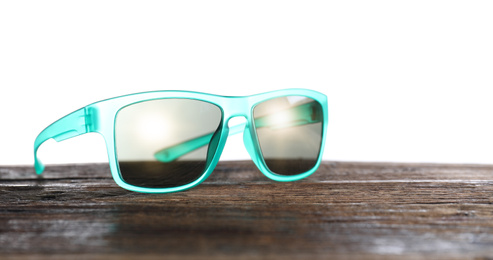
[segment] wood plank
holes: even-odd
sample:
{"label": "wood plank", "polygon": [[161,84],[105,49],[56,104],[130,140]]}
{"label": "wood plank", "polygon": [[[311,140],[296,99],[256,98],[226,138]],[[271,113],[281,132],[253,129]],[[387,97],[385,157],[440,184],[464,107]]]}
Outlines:
{"label": "wood plank", "polygon": [[493,166],[476,165],[405,164],[341,162],[324,162],[319,171],[305,180],[291,183],[277,183],[269,180],[260,173],[251,162],[221,162],[207,181],[188,191],[170,194],[140,194],[121,189],[113,182],[107,165],[101,164],[61,166],[48,166],[42,177],[35,176],[31,167],[0,167],[0,259],[66,259],[78,256],[84,259],[114,259],[142,257],[150,259],[160,259],[164,256],[173,259],[187,259],[204,258],[227,259],[234,257],[239,259],[260,258],[267,259],[304,258],[379,259],[399,257],[405,259],[424,258],[443,259],[466,258],[489,259],[493,254]]}

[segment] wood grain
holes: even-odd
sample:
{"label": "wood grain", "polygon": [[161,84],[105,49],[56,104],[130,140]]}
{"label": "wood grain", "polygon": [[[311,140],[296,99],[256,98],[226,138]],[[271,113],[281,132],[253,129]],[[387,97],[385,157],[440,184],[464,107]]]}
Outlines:
{"label": "wood grain", "polygon": [[461,165],[324,162],[319,171],[305,180],[291,183],[276,183],[263,176],[251,162],[221,162],[207,181],[188,191],[170,194],[143,194],[126,191],[118,187],[111,178],[108,166],[103,164],[60,166],[48,166],[43,177],[37,177],[31,167],[0,167],[0,259],[132,259],[136,258],[157,259],[190,259],[203,258],[226,259],[284,259],[288,258],[381,259],[493,259],[493,166]]}

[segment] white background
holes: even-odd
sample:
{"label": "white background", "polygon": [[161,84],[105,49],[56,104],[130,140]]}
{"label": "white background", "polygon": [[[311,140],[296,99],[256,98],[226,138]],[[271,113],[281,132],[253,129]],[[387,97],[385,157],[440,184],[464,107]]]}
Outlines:
{"label": "white background", "polygon": [[[427,0],[397,1],[210,1],[65,1],[0,1],[0,165],[32,164],[32,148],[35,137],[46,126],[68,113],[95,101],[124,94],[151,90],[182,89],[229,95],[244,95],[282,88],[300,87],[314,89],[325,93],[329,99],[329,130],[324,158],[328,160],[467,163],[493,163],[493,1],[439,1]],[[103,138],[96,134],[88,134],[62,142],[49,141],[40,148],[40,157],[47,163],[61,163],[107,161]],[[224,159],[248,159],[239,135],[228,143],[223,155]]]}

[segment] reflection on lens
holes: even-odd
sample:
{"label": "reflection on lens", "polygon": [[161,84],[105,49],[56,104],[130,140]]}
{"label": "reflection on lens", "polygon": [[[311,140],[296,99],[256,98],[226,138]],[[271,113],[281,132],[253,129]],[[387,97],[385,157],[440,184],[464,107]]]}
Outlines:
{"label": "reflection on lens", "polygon": [[[214,137],[211,133],[218,133],[222,115],[220,108],[213,104],[201,101],[188,99],[159,99],[132,104],[120,110],[117,115],[115,125],[115,138],[117,157],[122,178],[126,183],[140,187],[153,188],[162,188],[177,187],[188,184],[196,180],[203,174],[216,147],[209,147],[209,143]],[[200,149],[195,149],[191,152],[174,156],[179,150],[183,150],[183,145],[194,143]],[[169,154],[173,157],[168,160],[164,157]],[[201,140],[201,144],[197,145],[195,140]],[[215,146],[218,142],[212,142]],[[161,156],[156,156],[161,152]],[[166,149],[170,147],[174,149]]]}
{"label": "reflection on lens", "polygon": [[316,165],[321,149],[323,113],[321,105],[316,100],[301,96],[287,96],[269,100],[256,105],[253,111],[257,136],[263,157],[267,167],[274,173],[281,175],[295,175],[303,173],[312,169]]}

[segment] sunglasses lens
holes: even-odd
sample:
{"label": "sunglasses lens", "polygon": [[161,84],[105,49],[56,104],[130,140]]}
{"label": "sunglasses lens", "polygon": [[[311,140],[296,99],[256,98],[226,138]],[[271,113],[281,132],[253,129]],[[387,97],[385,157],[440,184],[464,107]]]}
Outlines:
{"label": "sunglasses lens", "polygon": [[221,109],[213,104],[201,101],[189,99],[159,99],[132,104],[120,110],[117,115],[115,125],[115,137],[116,149],[120,172],[122,179],[128,184],[140,187],[151,188],[166,188],[183,186],[196,180],[205,172],[216,149],[219,135],[222,116]]}
{"label": "sunglasses lens", "polygon": [[321,150],[323,113],[322,106],[316,101],[310,98],[299,96],[286,96],[269,100],[256,105],[253,111],[257,136],[263,157],[267,167],[274,173],[281,175],[295,175],[303,173],[312,169],[316,164]]}

